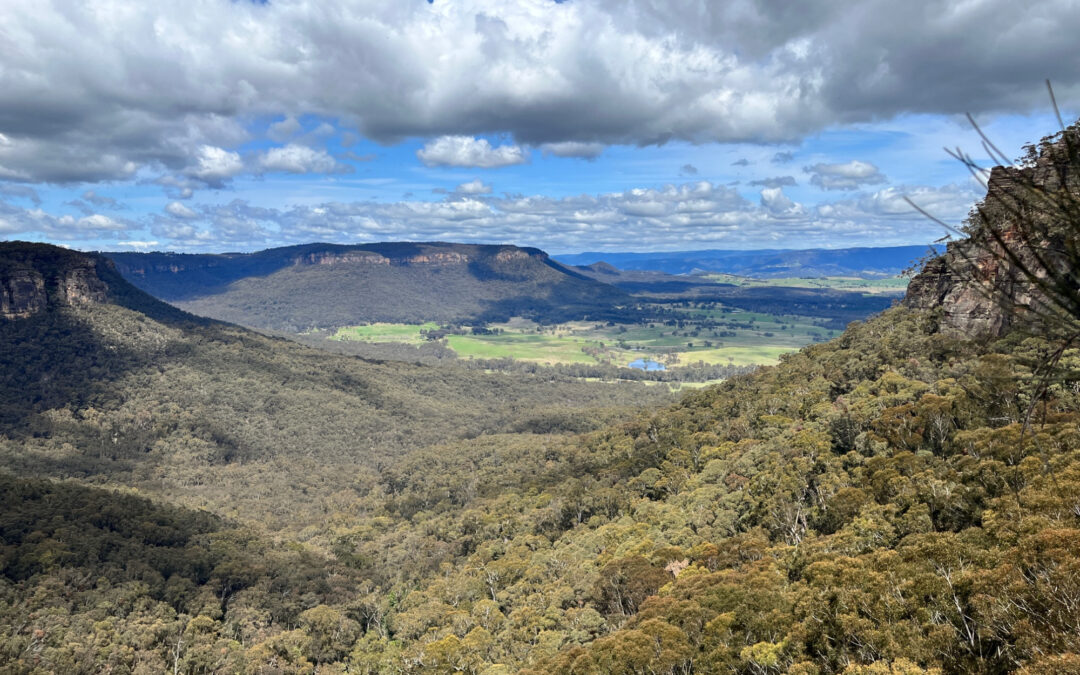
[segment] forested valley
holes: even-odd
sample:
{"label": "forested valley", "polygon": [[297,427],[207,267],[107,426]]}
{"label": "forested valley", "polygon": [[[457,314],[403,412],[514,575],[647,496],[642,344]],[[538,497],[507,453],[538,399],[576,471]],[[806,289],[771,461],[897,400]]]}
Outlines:
{"label": "forested valley", "polygon": [[[1080,350],[1054,330],[1026,331],[1010,305],[975,300],[964,316],[939,303],[964,281],[930,265],[907,302],[756,371],[672,400],[668,389],[639,383],[584,382],[555,374],[493,373],[338,355],[181,313],[128,286],[105,259],[20,243],[0,247],[6,290],[1,352],[0,670],[13,673],[279,673],[664,674],[1080,673]],[[1017,176],[1040,175],[1075,130],[1045,142]],[[1074,250],[1076,231],[1062,222],[1052,233]],[[973,339],[975,320],[1002,330]]]}

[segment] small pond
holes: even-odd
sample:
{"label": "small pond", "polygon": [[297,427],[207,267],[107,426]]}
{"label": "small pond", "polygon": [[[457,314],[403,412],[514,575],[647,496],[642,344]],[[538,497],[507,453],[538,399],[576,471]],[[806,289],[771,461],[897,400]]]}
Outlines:
{"label": "small pond", "polygon": [[644,359],[639,358],[627,364],[631,368],[648,371],[663,371],[667,369],[664,364],[648,359]]}

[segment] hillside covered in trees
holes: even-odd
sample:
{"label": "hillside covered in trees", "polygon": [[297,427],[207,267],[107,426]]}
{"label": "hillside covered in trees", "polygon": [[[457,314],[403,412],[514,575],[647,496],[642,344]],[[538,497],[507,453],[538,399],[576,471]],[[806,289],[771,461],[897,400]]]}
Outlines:
{"label": "hillside covered in trees", "polygon": [[0,660],[10,672],[359,673],[585,674],[790,673],[1071,673],[1080,671],[1080,350],[1054,332],[997,322],[977,339],[954,329],[957,315],[925,299],[967,281],[934,264],[916,286],[924,295],[757,371],[630,416],[625,404],[648,402],[643,390],[439,370],[330,355],[218,324],[148,316],[114,303],[63,298],[4,324],[3,520],[0,524]]}
{"label": "hillside covered in trees", "polygon": [[396,242],[359,245],[310,244],[239,254],[108,253],[120,272],[137,287],[194,313],[249,326],[293,333],[314,328],[344,326],[373,321],[413,323],[463,321],[504,321],[515,315],[550,323],[586,317],[606,320],[631,300],[625,291],[597,282],[558,263],[539,250],[512,246]]}

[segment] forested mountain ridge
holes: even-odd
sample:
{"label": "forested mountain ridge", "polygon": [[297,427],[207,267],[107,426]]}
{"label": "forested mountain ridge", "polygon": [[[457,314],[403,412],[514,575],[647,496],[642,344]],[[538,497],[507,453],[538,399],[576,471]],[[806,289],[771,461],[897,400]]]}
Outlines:
{"label": "forested mountain ridge", "polygon": [[687,301],[696,302],[717,302],[724,306],[779,315],[789,314],[813,316],[829,316],[830,326],[841,330],[852,321],[860,320],[889,307],[895,298],[821,288],[763,287],[742,287],[727,283],[717,282],[705,277],[666,274],[662,272],[620,270],[606,263],[597,263],[587,266],[573,268],[582,274],[630,293],[640,301],[667,302]]}
{"label": "forested mountain ridge", "polygon": [[[315,327],[327,328],[368,322],[501,321],[516,315],[550,322],[584,318],[603,319],[617,306],[629,302],[629,296],[619,289],[595,281],[558,263],[538,249],[509,246],[402,242],[358,245],[309,244],[242,254],[106,253],[126,279],[151,294],[195,313],[254,327],[296,332]],[[430,289],[439,288],[437,298]]]}
{"label": "forested mountain ridge", "polygon": [[[294,650],[308,644],[302,616],[325,618],[325,607],[354,598],[367,581],[329,557],[330,541],[317,533],[329,513],[380,487],[383,476],[436,442],[444,454],[500,464],[540,447],[541,454],[468,489],[481,495],[505,482],[531,480],[546,460],[563,455],[567,432],[587,430],[627,416],[629,406],[671,400],[665,389],[626,384],[578,382],[556,376],[512,376],[342,357],[188,315],[129,286],[105,259],[41,244],[0,243],[0,286],[20,299],[41,291],[40,302],[17,302],[0,323],[0,445],[3,516],[0,520],[0,659],[4,672],[176,672],[238,672],[247,666],[246,648],[260,643],[262,672],[273,672],[279,649],[310,665],[339,657],[307,657]],[[246,634],[220,634],[224,613],[248,616]],[[118,495],[101,487],[154,496],[154,503]],[[63,484],[41,483],[37,478],[66,479]],[[174,507],[211,510],[213,517]]]}

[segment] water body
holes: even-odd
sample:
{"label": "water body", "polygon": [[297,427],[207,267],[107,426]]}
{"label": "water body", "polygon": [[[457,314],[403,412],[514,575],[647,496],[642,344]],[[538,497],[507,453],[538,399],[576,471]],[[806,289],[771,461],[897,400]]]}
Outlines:
{"label": "water body", "polygon": [[629,367],[646,371],[662,371],[666,370],[665,365],[661,363],[647,359],[637,359],[628,364]]}

